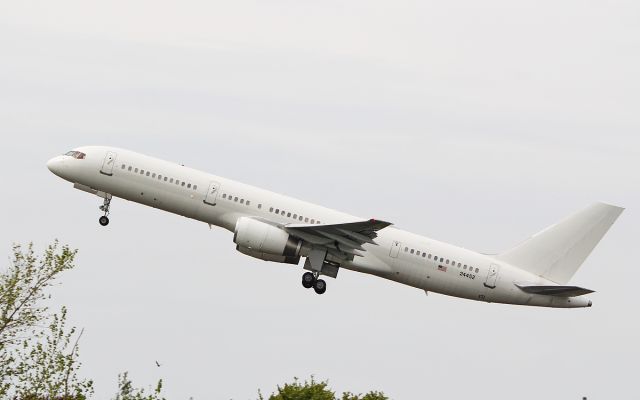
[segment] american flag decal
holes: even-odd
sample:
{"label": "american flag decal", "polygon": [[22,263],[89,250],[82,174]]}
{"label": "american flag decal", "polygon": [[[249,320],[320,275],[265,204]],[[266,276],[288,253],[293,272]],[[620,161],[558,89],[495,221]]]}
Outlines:
{"label": "american flag decal", "polygon": [[447,271],[447,267],[442,265],[438,265],[438,271],[446,272]]}

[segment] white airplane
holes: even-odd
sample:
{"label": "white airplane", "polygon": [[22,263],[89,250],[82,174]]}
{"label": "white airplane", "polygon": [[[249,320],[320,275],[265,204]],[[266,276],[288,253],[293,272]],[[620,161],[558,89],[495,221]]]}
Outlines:
{"label": "white airplane", "polygon": [[457,297],[486,302],[561,308],[591,307],[592,302],[582,296],[594,291],[566,284],[624,209],[601,203],[594,204],[533,236],[514,248],[497,255],[482,254],[395,228],[389,222],[360,218],[289,197],[127,150],[110,147],[86,146],[48,160],[47,166],[54,174],[74,184],[76,188],[102,197],[100,224],[106,226],[109,222],[110,205],[113,196],[167,211],[227,229],[234,233],[233,239],[239,252],[262,260],[299,265],[300,257],[306,257],[302,285],[320,294],[326,292],[326,283],[320,276],[336,278],[341,268],[374,275],[424,290]]}

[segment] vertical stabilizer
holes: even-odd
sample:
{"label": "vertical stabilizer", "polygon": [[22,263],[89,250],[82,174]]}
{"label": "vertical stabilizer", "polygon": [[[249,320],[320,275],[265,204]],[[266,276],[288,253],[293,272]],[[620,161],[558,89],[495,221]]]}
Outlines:
{"label": "vertical stabilizer", "polygon": [[501,254],[496,258],[560,284],[566,284],[575,273],[625,208],[623,208],[602,203],[596,203],[576,213],[535,235],[516,247]]}

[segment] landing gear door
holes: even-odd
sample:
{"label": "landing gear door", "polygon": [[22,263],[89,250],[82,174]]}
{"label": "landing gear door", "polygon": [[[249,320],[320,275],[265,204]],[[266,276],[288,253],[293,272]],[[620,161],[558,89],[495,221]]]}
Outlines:
{"label": "landing gear door", "polygon": [[495,264],[491,264],[488,273],[484,286],[492,289],[496,287],[496,284],[499,272],[499,265]]}
{"label": "landing gear door", "polygon": [[216,201],[220,187],[220,184],[216,182],[211,182],[209,186],[208,191],[205,198],[204,203],[209,205],[214,206],[216,205]]}
{"label": "landing gear door", "polygon": [[108,151],[103,162],[102,169],[101,167],[100,173],[108,176],[112,176],[113,174],[113,170],[116,158],[117,158],[117,154],[113,152],[109,151]]}
{"label": "landing gear door", "polygon": [[397,241],[393,241],[390,252],[390,257],[395,258],[397,258],[401,247],[402,245],[401,243]]}

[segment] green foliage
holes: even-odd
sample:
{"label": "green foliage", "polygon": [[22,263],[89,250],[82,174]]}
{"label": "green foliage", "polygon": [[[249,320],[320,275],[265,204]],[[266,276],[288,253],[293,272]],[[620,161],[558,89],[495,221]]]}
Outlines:
{"label": "green foliage", "polygon": [[[269,398],[269,400],[335,400],[335,394],[327,388],[328,384],[328,381],[317,382],[312,375],[309,381],[302,383],[294,377],[294,383],[286,383],[283,387],[277,386],[277,393],[272,394]],[[260,393],[260,400],[262,400],[262,396]]]}
{"label": "green foliage", "polygon": [[78,343],[81,333],[76,336],[76,328],[67,328],[66,323],[67,310],[63,308],[59,314],[51,315],[43,302],[48,296],[45,289],[52,285],[61,272],[73,268],[76,251],[64,246],[60,249],[57,241],[48,247],[41,257],[36,257],[32,243],[25,248],[19,245],[13,246],[13,257],[7,270],[0,274],[0,398],[10,397],[24,399],[84,400],[93,393],[93,381],[78,379],[77,372],[81,365],[78,361]]}
{"label": "green foliage", "polygon": [[19,245],[13,245],[13,258],[6,272],[0,274],[0,349],[20,341],[20,337],[36,326],[36,324],[46,318],[47,308],[40,303],[46,296],[44,290],[51,285],[60,272],[73,268],[73,261],[77,252],[64,245],[59,253],[57,240],[53,245],[49,246],[42,257],[36,258],[32,243],[25,250]]}
{"label": "green foliage", "polygon": [[342,400],[389,400],[389,398],[382,392],[375,391],[371,391],[363,395],[355,395],[349,392],[343,393]]}
{"label": "green foliage", "polygon": [[[309,381],[305,380],[302,384],[299,379],[295,377],[293,383],[287,383],[283,386],[277,386],[277,392],[269,396],[268,400],[388,400],[390,399],[381,392],[373,391],[363,394],[355,395],[349,392],[343,393],[342,397],[338,398],[332,390],[328,386],[328,381],[318,381],[312,376]],[[264,400],[263,394],[259,391],[259,400]]]}
{"label": "green foliage", "polygon": [[163,383],[162,379],[159,380],[155,388],[156,389],[150,389],[150,393],[146,393],[144,389],[140,388],[135,388],[131,380],[128,376],[128,372],[124,372],[123,374],[118,375],[118,391],[114,400],[166,400],[161,394]]}
{"label": "green foliage", "polygon": [[89,380],[81,380],[76,376],[81,364],[78,360],[78,342],[83,332],[75,337],[76,330],[74,326],[67,331],[66,324],[67,309],[63,307],[60,313],[52,315],[48,330],[36,333],[33,338],[25,339],[21,347],[18,351],[19,361],[16,368],[14,392],[22,399],[30,398],[65,399],[84,400],[93,393],[93,382]]}

